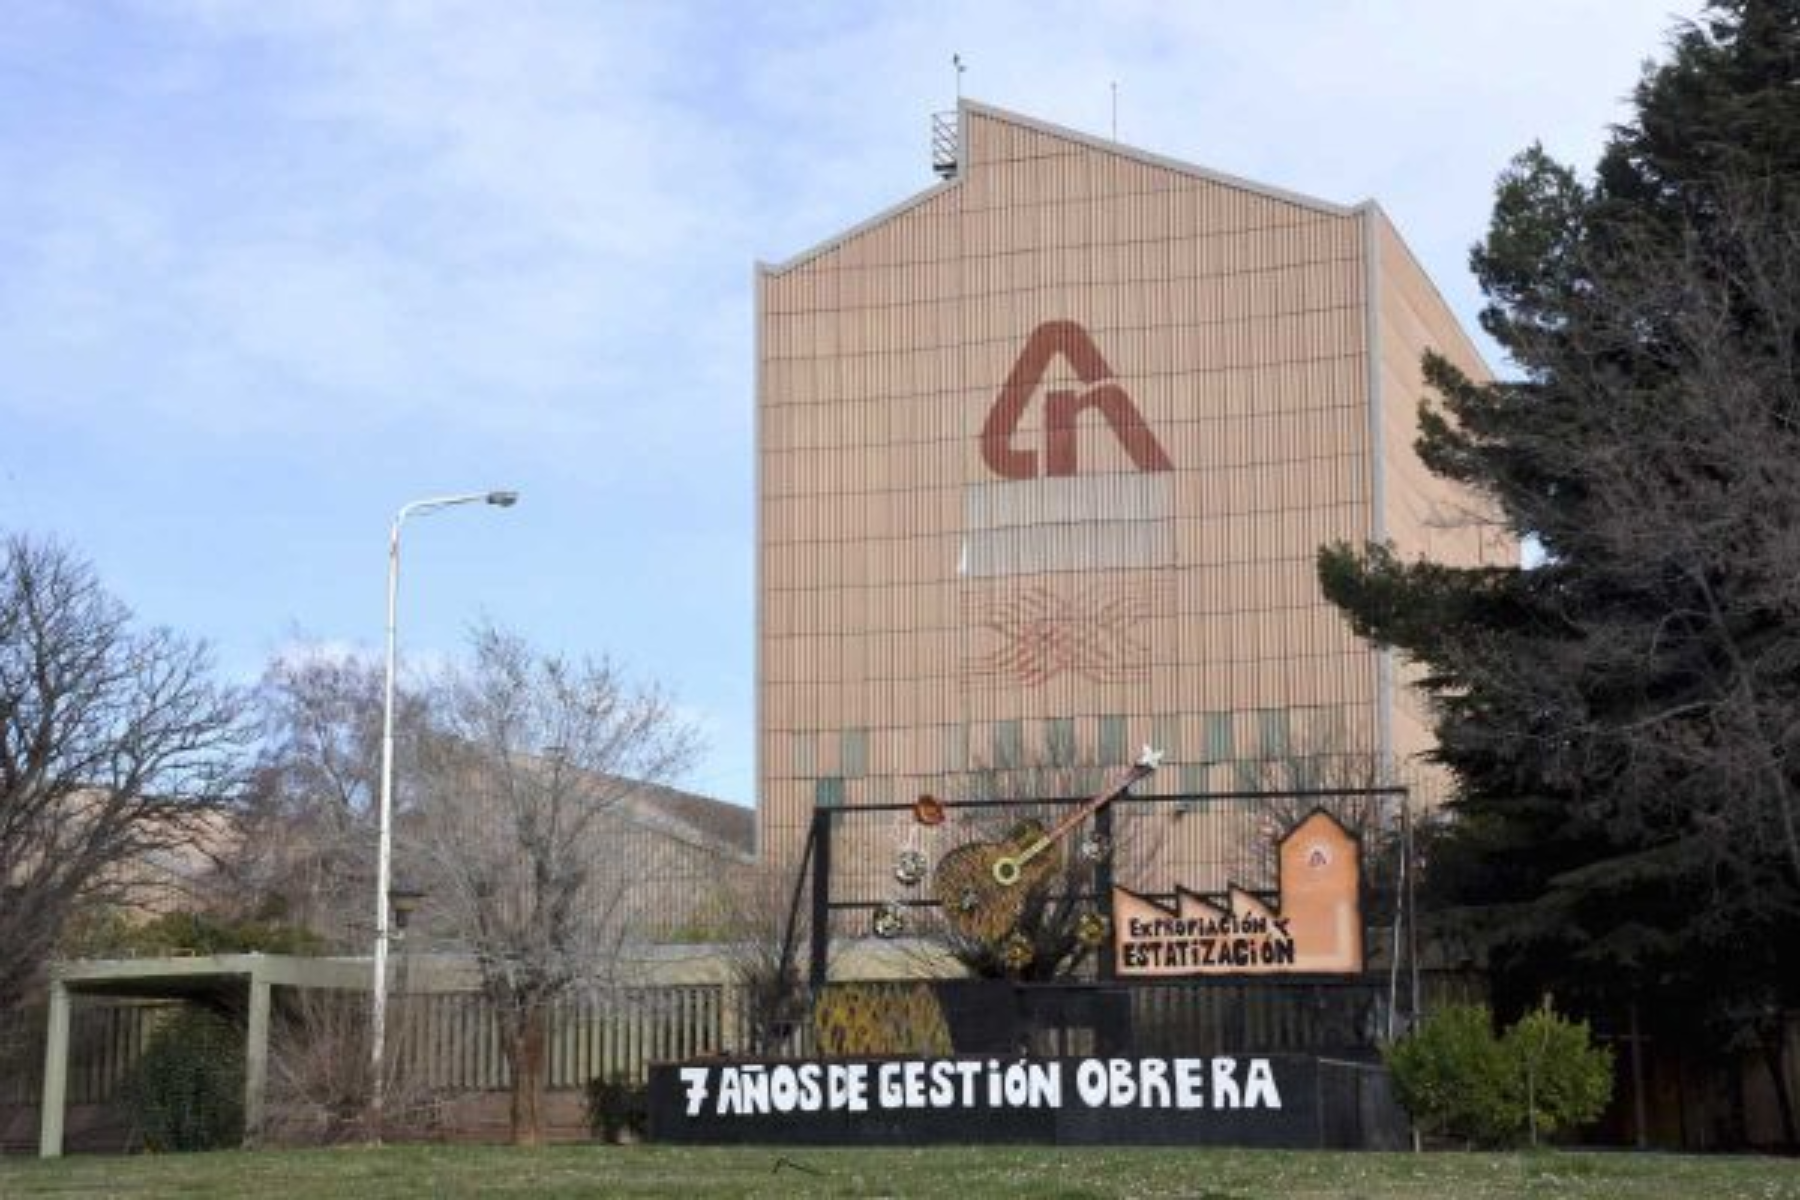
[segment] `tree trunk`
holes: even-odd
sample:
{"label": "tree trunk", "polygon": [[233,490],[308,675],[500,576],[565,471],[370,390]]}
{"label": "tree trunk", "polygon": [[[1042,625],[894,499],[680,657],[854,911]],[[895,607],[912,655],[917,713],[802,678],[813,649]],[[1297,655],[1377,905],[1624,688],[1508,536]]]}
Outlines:
{"label": "tree trunk", "polygon": [[509,1057],[512,1074],[510,1113],[512,1140],[515,1146],[537,1146],[545,1143],[544,1104],[546,1089],[545,1063],[547,1014],[544,1005],[534,1001],[527,1003],[517,1017],[512,1033]]}
{"label": "tree trunk", "polygon": [[1779,1112],[1784,1146],[1790,1149],[1800,1145],[1800,1137],[1796,1134],[1795,1115],[1786,1077],[1785,1062],[1786,1023],[1784,1018],[1778,1018],[1772,1035],[1762,1038],[1765,1067],[1769,1072]]}

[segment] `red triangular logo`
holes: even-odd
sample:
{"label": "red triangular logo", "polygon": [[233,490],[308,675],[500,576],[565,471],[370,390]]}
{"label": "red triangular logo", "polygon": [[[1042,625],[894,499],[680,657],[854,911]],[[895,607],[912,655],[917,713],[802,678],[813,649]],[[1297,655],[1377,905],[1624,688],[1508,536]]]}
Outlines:
{"label": "red triangular logo", "polygon": [[1072,320],[1045,321],[1033,331],[1014,364],[984,424],[980,438],[983,459],[995,473],[1006,479],[1027,479],[1039,476],[1037,451],[1015,447],[1012,441],[1033,393],[1058,354],[1068,360],[1081,382],[1095,385],[1084,391],[1054,391],[1046,395],[1046,446],[1043,475],[1070,476],[1077,474],[1077,417],[1088,408],[1099,410],[1132,462],[1142,471],[1171,471],[1172,463],[1127,393],[1113,380],[1113,372],[1086,330]]}

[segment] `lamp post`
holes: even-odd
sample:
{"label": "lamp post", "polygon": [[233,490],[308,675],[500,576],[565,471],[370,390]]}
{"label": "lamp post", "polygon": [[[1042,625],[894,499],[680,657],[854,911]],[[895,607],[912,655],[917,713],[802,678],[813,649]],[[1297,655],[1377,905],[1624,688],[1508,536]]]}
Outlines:
{"label": "lamp post", "polygon": [[397,600],[402,526],[410,515],[424,515],[449,507],[478,502],[504,508],[517,503],[517,491],[493,491],[429,498],[411,502],[399,508],[390,530],[386,620],[386,659],[381,774],[379,802],[378,873],[376,889],[376,931],[374,949],[371,1042],[372,1091],[370,1109],[370,1138],[380,1141],[385,1093],[384,1065],[389,934],[395,677],[397,657]]}
{"label": "lamp post", "polygon": [[397,993],[401,1004],[405,1004],[410,994],[410,966],[413,955],[407,943],[408,931],[412,916],[425,896],[424,891],[397,882],[387,893],[392,925],[392,941],[400,945],[400,961]]}

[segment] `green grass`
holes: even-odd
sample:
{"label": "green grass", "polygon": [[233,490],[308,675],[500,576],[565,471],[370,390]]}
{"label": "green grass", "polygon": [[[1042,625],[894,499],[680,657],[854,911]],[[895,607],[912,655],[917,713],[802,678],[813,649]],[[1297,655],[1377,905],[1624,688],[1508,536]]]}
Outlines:
{"label": "green grass", "polygon": [[882,1149],[612,1147],[593,1145],[524,1150],[496,1147],[419,1146],[337,1150],[123,1157],[75,1156],[50,1163],[21,1158],[0,1159],[0,1197],[257,1197],[263,1200],[349,1200],[353,1197],[549,1196],[925,1196],[965,1200],[1008,1195],[1057,1198],[1132,1196],[1221,1200],[1345,1198],[1600,1197],[1800,1199],[1800,1163],[1777,1159],[1581,1153],[1396,1155],[1223,1150],[974,1148]]}

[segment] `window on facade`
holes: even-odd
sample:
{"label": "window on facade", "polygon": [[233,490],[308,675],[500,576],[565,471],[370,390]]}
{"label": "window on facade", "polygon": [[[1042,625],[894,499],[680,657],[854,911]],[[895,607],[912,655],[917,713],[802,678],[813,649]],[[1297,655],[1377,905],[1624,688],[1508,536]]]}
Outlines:
{"label": "window on facade", "polygon": [[1022,722],[1017,720],[996,722],[993,728],[993,766],[997,769],[1013,769],[1024,765],[1024,746]]}
{"label": "window on facade", "polygon": [[1258,726],[1259,754],[1265,758],[1280,758],[1287,755],[1291,746],[1289,714],[1285,709],[1265,709],[1258,712]]}
{"label": "window on facade", "polygon": [[815,746],[816,738],[812,732],[796,732],[791,735],[792,775],[804,778],[814,774],[817,769]]}
{"label": "window on facade", "polygon": [[969,756],[968,747],[969,739],[967,726],[962,723],[942,726],[943,746],[943,768],[946,772],[955,773],[967,771]]}
{"label": "window on facade", "polygon": [[1231,712],[1211,712],[1206,714],[1204,721],[1205,735],[1205,759],[1211,762],[1226,762],[1236,757],[1232,716]]}
{"label": "window on facade", "polygon": [[868,739],[867,730],[859,729],[846,729],[840,733],[840,750],[839,769],[842,775],[849,777],[860,777],[867,774],[867,747]]}
{"label": "window on facade", "polygon": [[1110,715],[1099,718],[1099,730],[1098,747],[1100,761],[1105,764],[1118,764],[1126,761],[1129,754],[1125,717],[1116,715]]}

